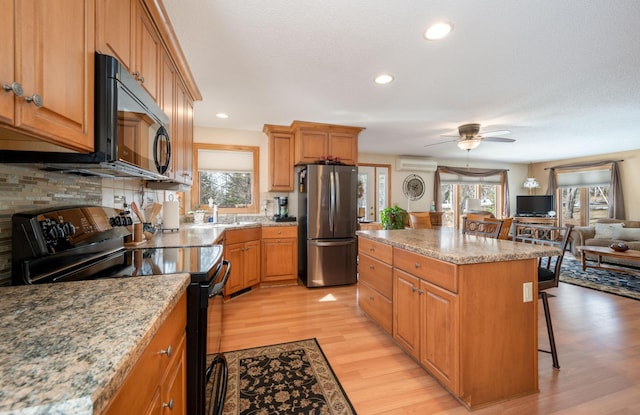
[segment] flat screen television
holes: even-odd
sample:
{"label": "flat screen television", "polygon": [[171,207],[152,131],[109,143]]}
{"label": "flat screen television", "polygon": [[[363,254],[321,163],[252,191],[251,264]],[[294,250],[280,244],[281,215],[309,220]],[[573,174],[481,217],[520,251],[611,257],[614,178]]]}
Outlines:
{"label": "flat screen television", "polygon": [[549,211],[554,211],[555,209],[553,197],[552,195],[534,195],[520,196],[516,196],[516,216],[547,216]]}

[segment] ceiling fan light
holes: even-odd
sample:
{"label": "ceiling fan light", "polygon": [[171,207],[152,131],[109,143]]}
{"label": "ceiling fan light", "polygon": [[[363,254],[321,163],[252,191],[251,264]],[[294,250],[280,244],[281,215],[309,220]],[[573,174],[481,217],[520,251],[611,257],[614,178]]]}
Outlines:
{"label": "ceiling fan light", "polygon": [[481,141],[481,139],[464,139],[458,141],[457,144],[458,147],[463,150],[470,150],[474,149],[478,147]]}

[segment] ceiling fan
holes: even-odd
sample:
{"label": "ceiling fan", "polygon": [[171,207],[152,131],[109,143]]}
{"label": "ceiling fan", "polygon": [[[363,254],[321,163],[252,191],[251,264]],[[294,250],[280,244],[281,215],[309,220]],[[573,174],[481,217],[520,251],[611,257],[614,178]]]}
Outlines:
{"label": "ceiling fan", "polygon": [[516,141],[515,139],[500,137],[496,137],[502,135],[508,134],[512,131],[506,130],[499,130],[480,133],[480,124],[474,123],[470,124],[465,124],[458,127],[458,135],[441,135],[441,137],[455,137],[455,139],[442,142],[424,145],[425,147],[452,142],[456,142],[460,149],[469,151],[478,147],[482,141],[501,142],[508,143]]}

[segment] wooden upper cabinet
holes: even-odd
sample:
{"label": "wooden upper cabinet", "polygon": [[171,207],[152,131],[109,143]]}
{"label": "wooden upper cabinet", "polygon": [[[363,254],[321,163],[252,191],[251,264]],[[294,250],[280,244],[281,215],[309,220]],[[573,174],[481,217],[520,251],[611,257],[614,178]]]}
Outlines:
{"label": "wooden upper cabinet", "polygon": [[96,49],[103,54],[109,55],[114,57],[123,64],[126,69],[131,72],[134,60],[134,46],[133,39],[135,38],[134,21],[138,0],[97,0],[96,5]]}
{"label": "wooden upper cabinet", "polygon": [[175,181],[189,185],[193,183],[193,102],[186,89],[181,82],[176,82],[176,103],[174,120],[175,130],[174,136],[172,139],[172,154],[175,155]]}
{"label": "wooden upper cabinet", "polygon": [[94,0],[75,1],[71,0],[42,0],[17,2],[3,1],[0,7],[0,23],[2,34],[0,73],[0,82],[9,86],[14,82],[20,84],[23,92],[22,96],[1,89],[0,110],[0,120],[28,135],[38,136],[49,142],[80,151],[93,150],[94,66]]}
{"label": "wooden upper cabinet", "polygon": [[152,22],[140,0],[96,0],[96,47],[99,52],[116,57],[132,75],[149,93],[155,100],[159,102],[161,57],[162,50],[160,39]]}
{"label": "wooden upper cabinet", "polygon": [[137,3],[136,23],[135,28],[136,32],[135,59],[134,69],[132,73],[134,76],[156,101],[158,101],[159,74],[161,46],[160,41],[152,22],[146,13],[142,4]]}
{"label": "wooden upper cabinet", "polygon": [[10,88],[12,83],[15,81],[14,72],[14,18],[13,1],[2,0],[0,8],[0,39],[4,39],[0,43],[0,79],[0,84],[3,88],[0,92],[0,122],[12,125],[14,118],[14,106],[15,98],[12,92],[4,90],[4,88]]}
{"label": "wooden upper cabinet", "polygon": [[319,159],[325,159],[330,156],[335,160],[336,159],[345,164],[353,165],[357,164],[358,144],[358,135],[364,128],[317,123],[294,121],[290,127],[295,133],[295,157],[294,161],[295,165],[316,163]]}
{"label": "wooden upper cabinet", "polygon": [[[160,97],[159,102],[161,108],[170,120],[169,133],[170,142],[173,148],[177,136],[176,131],[176,124],[175,120],[176,116],[176,101],[175,97],[176,81],[175,70],[168,56],[164,52],[161,67]],[[168,177],[175,178],[177,165],[176,164],[176,158],[172,154],[172,159],[170,164]]]}
{"label": "wooden upper cabinet", "polygon": [[292,192],[294,189],[294,133],[287,127],[271,125],[265,125],[262,130],[267,135],[269,140],[268,144],[269,158],[268,156],[269,168],[269,173],[268,177],[269,183],[269,187],[268,191],[273,191]]}

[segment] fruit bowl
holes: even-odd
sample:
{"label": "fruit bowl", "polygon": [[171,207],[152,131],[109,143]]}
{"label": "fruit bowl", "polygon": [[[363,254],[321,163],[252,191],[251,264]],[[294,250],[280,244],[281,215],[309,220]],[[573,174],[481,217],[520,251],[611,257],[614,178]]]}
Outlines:
{"label": "fruit bowl", "polygon": [[626,244],[622,243],[614,243],[610,245],[610,248],[618,252],[624,252],[628,250],[629,248]]}

